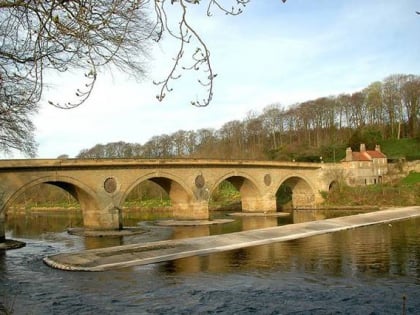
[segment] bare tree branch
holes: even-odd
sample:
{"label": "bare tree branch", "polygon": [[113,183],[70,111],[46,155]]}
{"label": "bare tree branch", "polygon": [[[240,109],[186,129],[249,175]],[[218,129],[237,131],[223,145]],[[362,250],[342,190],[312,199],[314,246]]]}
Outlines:
{"label": "bare tree branch", "polygon": [[[147,50],[152,40],[160,41],[165,33],[180,42],[167,76],[162,80],[154,83],[161,87],[157,99],[161,102],[172,89],[169,85],[174,81],[180,79],[185,72],[193,71],[204,77],[197,79],[198,86],[204,90],[204,96],[190,102],[195,106],[207,106],[212,100],[216,75],[212,67],[210,50],[202,36],[191,22],[188,13],[188,8],[197,5],[205,5],[207,15],[211,16],[215,10],[228,15],[239,15],[251,0],[84,0],[0,0],[0,103],[3,108],[21,108],[20,114],[25,121],[36,110],[43,93],[45,71],[51,70],[61,72],[76,70],[84,74],[84,81],[75,92],[75,99],[62,104],[50,99],[49,104],[62,109],[69,109],[77,107],[84,103],[92,93],[98,76],[104,69],[116,68],[137,78],[144,76],[144,60],[148,55]],[[29,125],[29,120],[13,126],[4,124],[11,117],[6,109],[0,116],[0,133],[7,134],[6,128],[11,128],[23,138],[26,134],[28,147],[23,146],[16,138],[4,138],[0,148],[6,149],[8,141],[12,141],[9,146],[21,148],[29,154],[33,154],[36,146],[30,131],[34,127]],[[180,17],[172,15],[173,10],[180,11]],[[18,133],[19,125],[22,129]]]}
{"label": "bare tree branch", "polygon": [[[144,63],[150,39],[158,37],[153,24],[147,16],[147,1],[135,0],[77,0],[69,1],[57,0],[41,1],[37,0],[15,1],[0,1],[0,107],[0,149],[4,151],[15,148],[30,155],[34,154],[36,147],[33,137],[34,126],[30,123],[29,116],[36,111],[43,92],[45,72],[50,70],[64,72],[70,69],[82,71],[85,80],[75,92],[75,99],[62,104],[49,100],[50,104],[59,108],[70,109],[81,105],[90,95],[95,85],[98,73],[105,67],[112,66],[139,78],[144,75]],[[10,118],[15,119],[15,124],[11,125]],[[26,137],[26,145],[22,145]]]}
{"label": "bare tree branch", "polygon": [[[179,40],[179,47],[175,56],[174,61],[167,76],[161,81],[153,82],[157,85],[161,86],[160,92],[156,97],[161,102],[172,89],[169,85],[170,82],[181,78],[183,71],[190,71],[188,70],[200,71],[205,74],[205,78],[196,80],[200,86],[205,88],[205,95],[201,100],[197,99],[190,102],[193,105],[199,107],[207,106],[211,101],[213,96],[214,80],[216,76],[212,67],[209,48],[202,37],[191,24],[187,12],[188,5],[195,5],[201,2],[198,0],[170,0],[170,4],[180,9],[181,17],[178,22],[177,28],[171,28],[165,5],[168,1],[164,0],[154,0],[154,4],[156,15],[156,19],[159,25],[160,33],[166,32],[174,38]],[[207,0],[207,15],[211,16],[212,9],[215,8],[229,15],[238,15],[250,0],[236,0],[236,5],[229,9],[224,6],[217,0]],[[189,57],[185,57],[186,49],[186,45],[197,45]],[[190,58],[190,63],[186,66],[181,66],[181,62],[186,58]]]}

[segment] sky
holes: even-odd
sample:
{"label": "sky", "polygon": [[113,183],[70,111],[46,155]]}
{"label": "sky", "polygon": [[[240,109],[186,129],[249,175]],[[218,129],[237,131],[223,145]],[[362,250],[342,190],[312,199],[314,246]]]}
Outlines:
{"label": "sky", "polygon": [[[280,104],[285,107],[314,98],[358,91],[376,81],[380,81],[393,73],[420,74],[420,16],[414,12],[420,10],[420,0],[349,0],[345,1],[327,0],[289,0],[284,4],[279,0],[252,0],[240,16],[227,16],[215,9],[212,17],[207,17],[197,7],[189,12],[191,19],[211,51],[212,66],[217,76],[214,83],[214,98],[208,107],[196,108],[189,103],[205,93],[198,83],[196,73],[187,73],[172,84],[173,90],[161,103],[155,98],[160,89],[152,82],[163,79],[167,74],[178,43],[167,38],[150,49],[151,58],[147,64],[148,74],[140,83],[117,70],[99,74],[95,89],[89,99],[80,107],[70,110],[58,109],[48,105],[48,100],[61,101],[71,98],[81,81],[76,74],[70,73],[58,76],[50,73],[49,81],[53,83],[45,92],[39,113],[34,116],[36,140],[39,144],[37,158],[55,158],[64,154],[74,158],[82,149],[87,149],[99,144],[120,141],[145,144],[152,136],[172,133],[181,130],[197,130],[203,128],[219,128],[228,121],[244,119],[251,111],[259,114],[269,104]],[[220,0],[229,7],[237,2],[233,0]],[[202,0],[201,9],[206,2]]]}

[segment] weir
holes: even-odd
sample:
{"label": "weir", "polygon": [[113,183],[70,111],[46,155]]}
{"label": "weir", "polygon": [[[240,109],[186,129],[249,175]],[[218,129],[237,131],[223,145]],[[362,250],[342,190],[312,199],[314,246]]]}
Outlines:
{"label": "weir", "polygon": [[241,232],[203,237],[135,244],[83,251],[74,253],[64,253],[44,258],[44,262],[49,266],[63,270],[82,271],[100,271],[149,264],[193,256],[202,255],[248,247],[308,237],[321,234],[334,232],[376,224],[387,223],[394,221],[420,217],[420,206],[397,208],[325,220],[315,221]]}

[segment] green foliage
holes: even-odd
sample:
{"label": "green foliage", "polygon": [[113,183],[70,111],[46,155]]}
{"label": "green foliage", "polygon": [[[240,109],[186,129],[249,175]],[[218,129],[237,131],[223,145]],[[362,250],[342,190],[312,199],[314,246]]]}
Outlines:
{"label": "green foliage", "polygon": [[124,207],[127,208],[161,208],[170,207],[171,203],[170,199],[148,199],[146,200],[138,200],[132,201],[134,200],[124,202]]}
{"label": "green foliage", "polygon": [[382,136],[381,131],[377,126],[369,126],[365,128],[364,128],[362,132],[363,142],[361,143],[365,143],[367,149],[373,150],[378,143],[382,140]]}
{"label": "green foliage", "polygon": [[[315,99],[285,107],[279,104],[273,104],[266,107],[261,114],[252,111],[242,120],[227,121],[219,130],[205,129],[184,131],[180,130],[168,135],[154,136],[144,144],[117,142],[100,145],[81,151],[78,158],[178,158],[258,159],[292,161],[317,161],[321,155],[324,162],[337,162],[344,158],[346,147],[350,146],[354,151],[358,151],[362,142],[372,151],[377,143],[383,145],[383,152],[389,156],[403,157],[410,160],[419,158],[420,146],[419,110],[417,102],[412,103],[414,115],[407,111],[407,106],[396,106],[406,102],[409,95],[404,94],[411,90],[411,86],[420,86],[420,76],[410,75],[395,75],[387,78],[382,82],[375,82],[366,89],[350,94],[343,94]],[[398,149],[391,145],[389,152],[386,143],[397,138],[417,145]]]}
{"label": "green foliage", "polygon": [[[27,190],[20,195],[15,202],[14,206],[20,208],[28,209],[37,208],[54,208],[65,209],[74,208],[78,209],[80,206],[77,200],[64,190],[53,185],[45,184],[40,184]],[[170,199],[167,193],[157,184],[151,181],[145,181],[134,188],[127,197],[125,202],[124,207],[145,208],[158,208],[167,207],[171,205]]]}
{"label": "green foliage", "polygon": [[321,162],[321,160],[320,155],[299,155],[301,156],[297,156],[295,160],[297,162],[310,162],[317,163]]}
{"label": "green foliage", "polygon": [[390,159],[406,158],[410,156],[415,156],[416,152],[420,152],[420,141],[417,139],[403,138],[405,139],[394,139],[382,140],[380,143],[382,152],[384,152]]}
{"label": "green foliage", "polygon": [[130,192],[125,201],[125,206],[130,205],[134,207],[150,208],[163,207],[170,205],[170,199],[166,191],[162,187],[155,183],[149,180],[143,182],[138,185]]}
{"label": "green foliage", "polygon": [[229,202],[240,200],[240,194],[238,190],[230,182],[225,180],[219,185],[212,194],[211,199],[211,201],[220,203]]}
{"label": "green foliage", "polygon": [[408,186],[415,185],[419,185],[420,183],[420,173],[412,171],[406,177],[401,180],[401,184],[406,185],[410,185]]}
{"label": "green foliage", "polygon": [[240,203],[241,199],[240,192],[235,188],[233,184],[226,180],[225,180],[214,190],[209,201],[209,205],[210,209],[218,209],[229,210],[236,209]]}
{"label": "green foliage", "polygon": [[321,146],[320,152],[320,156],[322,156],[324,162],[328,162],[332,163],[339,162],[340,160],[345,158],[345,154],[346,146],[345,144],[338,145],[332,144],[334,145],[327,145]]}
{"label": "green foliage", "polygon": [[[343,185],[340,190],[333,190],[329,192],[325,199],[325,205],[341,207],[344,206],[361,206],[359,207],[372,206],[382,207],[391,206],[411,206],[420,204],[420,184],[405,185],[377,184],[377,185],[360,186],[352,187]],[[410,181],[418,180],[418,175],[415,175]]]}
{"label": "green foliage", "polygon": [[406,155],[406,161],[413,161],[420,160],[420,154],[408,154],[410,155]]}
{"label": "green foliage", "polygon": [[329,196],[329,192],[327,191],[320,191],[320,194],[324,200],[327,200]]}
{"label": "green foliage", "polygon": [[382,139],[382,135],[380,130],[377,127],[373,126],[367,126],[369,127],[360,128],[354,131],[350,138],[348,142],[348,146],[352,148],[353,151],[359,151],[360,146],[361,142],[365,144],[367,149],[372,150],[374,149],[376,144],[380,143]]}
{"label": "green foliage", "polygon": [[47,184],[40,184],[24,191],[16,200],[14,205],[23,208],[28,209],[36,207],[41,207],[39,208],[48,207],[61,208],[65,209],[70,208],[78,208],[79,206],[77,200],[70,194],[64,190],[53,185]]}
{"label": "green foliage", "polygon": [[279,149],[269,149],[265,151],[265,156],[266,156],[268,160],[278,160],[280,156],[281,152]]}
{"label": "green foliage", "polygon": [[286,185],[281,185],[276,194],[276,199],[278,207],[279,206],[284,205],[292,201],[292,191],[290,187]]}
{"label": "green foliage", "polygon": [[354,151],[358,151],[360,146],[360,143],[364,143],[364,141],[360,129],[358,129],[354,131],[350,138],[348,142],[348,146]]}

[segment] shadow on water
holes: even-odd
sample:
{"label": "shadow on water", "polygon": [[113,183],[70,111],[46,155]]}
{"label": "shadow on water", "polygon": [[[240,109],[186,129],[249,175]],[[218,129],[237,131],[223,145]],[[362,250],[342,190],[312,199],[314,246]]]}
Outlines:
{"label": "shadow on water", "polygon": [[205,272],[231,272],[238,269],[244,270],[253,269],[275,268],[288,272],[321,273],[336,277],[347,276],[355,276],[359,274],[382,275],[403,275],[414,274],[420,282],[420,258],[419,233],[417,225],[419,220],[409,220],[401,222],[395,222],[391,226],[383,224],[351,230],[314,236],[306,238],[260,246],[250,247],[237,250],[217,253],[205,256],[190,257],[164,263],[160,267],[168,272],[181,273],[189,273],[198,271]]}
{"label": "shadow on water", "polygon": [[[386,249],[391,245],[392,234],[387,233],[390,228],[387,224],[339,233],[327,234],[300,240],[290,241],[214,254],[202,257],[191,257],[177,260],[162,264],[161,268],[170,272],[192,272],[197,271],[228,272],[234,268],[257,268],[269,267],[275,264],[288,270],[295,269],[313,272],[320,269],[334,275],[338,275],[349,271],[344,270],[350,260],[359,271],[379,272],[388,273],[392,267],[394,271],[401,270],[402,262],[392,262]],[[205,236],[272,227],[281,225],[311,221],[351,214],[356,212],[329,210],[294,210],[291,216],[285,217],[253,216],[235,217],[233,222],[223,224],[191,226],[159,227],[141,221],[143,215],[137,218],[131,214],[129,220],[125,221],[133,225],[141,223],[145,226],[145,233],[138,236],[86,237],[72,236],[80,241],[82,248],[90,249],[165,239],[176,239]],[[66,237],[66,228],[82,225],[82,219],[80,213],[71,213],[55,212],[38,214],[8,216],[6,230],[10,238],[39,239],[50,241],[59,241]],[[409,224],[409,229],[401,229],[399,224],[394,224],[392,232],[402,236],[410,230],[416,228]],[[228,212],[218,212],[212,214],[213,219],[231,217]],[[401,260],[405,253],[395,246],[394,250],[399,253],[393,259]],[[420,273],[420,249],[416,260],[419,265],[416,272]],[[5,258],[4,252],[0,252],[0,264]],[[155,239],[147,238],[151,233],[155,233]]]}
{"label": "shadow on water", "polygon": [[[216,219],[234,219],[228,223],[220,224],[189,226],[158,227],[153,224],[155,221],[168,218],[167,213],[163,212],[157,214],[152,211],[148,212],[144,210],[140,212],[129,211],[123,219],[124,227],[131,227],[136,226],[144,229],[144,233],[136,237],[128,236],[84,237],[85,248],[89,249],[121,245],[138,241],[142,242],[147,241],[149,235],[151,241],[162,239],[177,239],[191,237],[196,237],[230,233],[249,230],[272,227],[294,223],[298,223],[358,213],[354,211],[322,210],[295,210],[288,216],[230,216],[231,212],[227,211],[213,211],[211,214],[211,220]],[[54,234],[66,232],[70,228],[83,227],[83,221],[81,211],[53,210],[55,211],[49,211],[21,213],[13,213],[8,215],[6,221],[6,231],[9,238],[42,239],[47,235],[53,239]]]}
{"label": "shadow on water", "polygon": [[415,219],[372,226],[289,241],[194,257],[185,258],[153,265],[135,267],[101,273],[71,273],[52,269],[42,264],[42,258],[58,252],[142,242],[156,237],[152,240],[233,233],[237,231],[269,227],[351,214],[355,212],[298,210],[288,217],[232,217],[226,212],[212,212],[213,218],[234,218],[233,222],[225,224],[191,227],[158,227],[132,216],[128,222],[132,225],[137,225],[147,230],[144,234],[134,236],[93,238],[69,235],[65,232],[68,227],[81,226],[81,215],[62,213],[20,216],[8,216],[6,224],[7,237],[21,238],[28,242],[26,248],[0,253],[0,303],[3,293],[16,299],[16,315],[31,310],[33,314],[118,313],[132,314],[145,313],[161,314],[176,313],[208,313],[323,314],[401,314],[402,296],[407,296],[407,314],[415,314],[420,307],[418,296],[420,280],[420,219]]}

